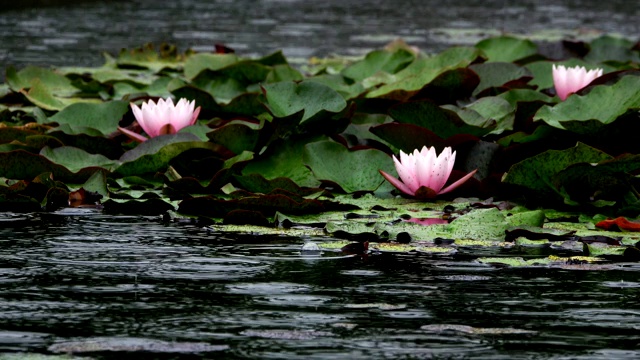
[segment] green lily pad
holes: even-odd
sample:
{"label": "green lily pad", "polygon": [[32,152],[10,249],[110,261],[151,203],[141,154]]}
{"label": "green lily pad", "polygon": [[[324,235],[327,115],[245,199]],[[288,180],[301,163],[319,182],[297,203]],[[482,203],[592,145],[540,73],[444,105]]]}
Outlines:
{"label": "green lily pad", "polygon": [[365,191],[375,191],[384,180],[377,170],[382,170],[389,173],[394,173],[395,169],[393,162],[388,155],[378,150],[371,149],[352,151],[337,143],[330,141],[320,141],[306,145],[303,157],[304,163],[309,166],[317,179],[334,181],[346,192]]}
{"label": "green lily pad", "polygon": [[538,227],[542,227],[546,218],[544,211],[540,210],[534,210],[532,211],[526,211],[514,214],[506,217],[506,221],[512,226],[522,226],[524,225]]}
{"label": "green lily pad", "polygon": [[[370,128],[370,131],[397,149],[408,153],[412,152],[416,149],[420,149],[424,146],[436,148],[437,152],[441,152],[447,144],[447,141],[443,139],[431,131],[421,126],[410,124],[405,124],[389,123]],[[469,134],[468,138],[478,140]]]}
{"label": "green lily pad", "polygon": [[528,57],[537,53],[537,46],[531,41],[527,39],[520,39],[508,36],[500,36],[483,40],[477,43],[476,47],[482,50],[484,54],[486,54],[488,61],[495,62],[513,62]]}
{"label": "green lily pad", "polygon": [[430,58],[416,60],[395,75],[395,81],[389,83],[369,92],[366,96],[370,98],[382,97],[398,99],[408,99],[411,95],[424,87],[441,74],[452,69],[466,67],[480,56],[480,50],[468,47],[453,47],[442,52]]}
{"label": "green lily pad", "polygon": [[575,147],[563,150],[549,150],[537,155],[524,160],[512,166],[502,179],[504,183],[517,185],[528,189],[532,191],[540,197],[551,196],[557,196],[558,192],[552,181],[553,177],[562,170],[573,164],[584,162],[587,163],[596,163],[604,160],[611,159],[611,156],[596,149],[579,142]]}
{"label": "green lily pad", "polygon": [[28,66],[18,72],[11,66],[6,69],[6,79],[7,83],[13,91],[18,92],[24,89],[28,89],[37,84],[47,89],[47,92],[53,95],[63,97],[69,97],[79,92],[79,89],[72,85],[72,81],[65,76],[53,70],[36,67],[32,66]]}
{"label": "green lily pad", "polygon": [[243,175],[257,173],[270,180],[281,177],[289,178],[300,186],[313,187],[318,187],[320,183],[310,170],[306,167],[303,161],[303,154],[305,145],[309,142],[325,139],[322,137],[315,137],[311,139],[290,139],[286,141],[277,142],[270,145],[267,151],[248,164],[242,171]]}
{"label": "green lily pad", "polygon": [[543,61],[537,61],[524,65],[532,73],[533,78],[528,84],[536,86],[541,89],[546,89],[554,87],[552,72],[553,65],[562,65],[566,67],[584,67],[588,70],[597,68],[598,66],[580,59],[575,58],[571,58],[566,60],[557,62]]}
{"label": "green lily pad", "polygon": [[254,151],[259,138],[259,130],[254,128],[256,127],[251,124],[243,121],[234,121],[207,133],[207,137],[212,141],[225,147],[234,153],[239,154],[245,151]]}
{"label": "green lily pad", "polygon": [[400,70],[408,65],[415,57],[413,53],[403,49],[398,50],[393,52],[384,50],[377,50],[368,53],[363,60],[354,63],[342,71],[342,75],[355,81],[361,81],[375,74],[380,71],[392,74],[396,73]]}
{"label": "green lily pad", "polygon": [[[588,93],[581,96],[575,94],[568,97],[565,101],[561,102],[554,106],[544,106],[539,109],[534,118],[534,121],[543,121],[552,126],[564,129],[563,123],[568,122],[585,122],[590,120],[594,120],[602,124],[609,124],[628,111],[640,109],[640,76],[623,76],[619,81],[612,85],[600,85],[592,87]],[[574,129],[579,130],[579,125]]]}
{"label": "green lily pad", "polygon": [[510,224],[506,221],[505,216],[501,211],[495,208],[488,209],[478,209],[461,216],[446,226],[450,234],[450,238],[459,239],[494,240],[503,240],[505,236],[505,232]]}
{"label": "green lily pad", "polygon": [[316,82],[321,84],[327,86],[335,91],[345,99],[353,99],[357,97],[361,94],[366,90],[361,82],[350,83],[352,82],[347,81],[348,79],[340,75],[332,74],[334,75],[323,74],[308,78],[304,81],[312,82]]}
{"label": "green lily pad", "polygon": [[107,135],[117,131],[118,123],[129,110],[129,103],[124,101],[111,101],[99,104],[95,104],[79,103],[70,105],[46,120],[49,123],[67,124],[71,129],[78,128],[89,128],[99,130],[103,135]]}
{"label": "green lily pad", "polygon": [[197,136],[187,133],[176,133],[178,134],[165,135],[152,138],[139,145],[135,148],[123,154],[120,159],[121,165],[116,168],[115,172],[123,176],[135,175],[159,171],[165,169],[173,158],[190,149],[205,149],[214,152],[220,151],[219,146],[211,143],[201,141]]}
{"label": "green lily pad", "polygon": [[610,256],[618,256],[620,257],[624,256],[626,249],[627,251],[627,246],[621,246],[611,245],[604,243],[593,242],[595,243],[585,243],[585,246],[588,251],[589,256],[595,257]]}
{"label": "green lily pad", "polygon": [[334,90],[329,87],[313,81],[304,81],[299,83],[289,82],[283,82],[272,84],[268,84],[263,87],[265,93],[267,105],[274,116],[283,118],[291,116],[300,112],[304,112],[299,123],[303,123],[323,111],[331,113],[337,113],[345,109],[347,104],[343,97]]}
{"label": "green lily pad", "polygon": [[106,157],[100,154],[90,154],[83,150],[78,148],[67,146],[64,146],[53,149],[45,146],[40,152],[41,155],[55,163],[63,166],[72,172],[77,172],[84,168],[93,167],[100,167],[109,170],[116,166],[117,162]]}
{"label": "green lily pad", "polygon": [[100,194],[105,199],[109,197],[109,192],[107,186],[107,182],[106,173],[101,171],[97,171],[81,186],[84,190]]}
{"label": "green lily pad", "polygon": [[417,125],[427,129],[444,139],[461,133],[479,136],[486,134],[490,131],[474,124],[469,124],[464,121],[453,110],[444,108],[437,105],[430,101],[412,101],[399,104],[390,108],[388,113],[398,122]]}
{"label": "green lily pad", "polygon": [[613,61],[622,63],[631,62],[640,62],[640,55],[636,48],[634,50],[635,42],[625,38],[609,35],[604,35],[590,42],[590,52],[585,56],[585,60],[596,63]]}
{"label": "green lily pad", "polygon": [[484,90],[495,87],[500,87],[511,81],[532,77],[531,73],[525,68],[512,63],[498,62],[491,62],[487,63],[470,65],[469,68],[476,72],[480,78],[480,82],[473,92],[474,97],[484,91]]}
{"label": "green lily pad", "polygon": [[144,44],[146,45],[133,49],[122,49],[118,55],[116,61],[119,66],[131,66],[149,69],[155,73],[157,73],[164,69],[176,69],[181,66],[185,56],[178,53],[175,45],[162,44],[157,51],[153,44]]}
{"label": "green lily pad", "polygon": [[545,266],[555,261],[549,258],[543,258],[526,260],[520,257],[484,257],[476,259],[478,262],[486,264],[496,264],[507,265],[513,267],[524,267],[541,266]]}
{"label": "green lily pad", "polygon": [[29,180],[34,178],[43,173],[52,173],[55,180],[66,181],[73,183],[82,183],[88,179],[94,172],[101,168],[93,167],[84,168],[77,173],[73,173],[65,167],[54,163],[45,157],[22,150],[15,150],[7,152],[0,152],[0,172],[3,177],[10,179],[20,179]]}
{"label": "green lily pad", "polygon": [[187,79],[193,79],[201,72],[206,69],[211,70],[218,70],[233,64],[239,60],[236,54],[210,54],[202,53],[200,54],[194,54],[187,59],[184,64],[184,74]]}
{"label": "green lily pad", "polygon": [[272,67],[271,71],[270,71],[265,79],[265,83],[274,83],[286,81],[302,81],[305,77],[296,69],[287,64],[279,64]]}
{"label": "green lily pad", "polygon": [[470,134],[474,135],[479,135],[490,132],[495,134],[499,134],[506,130],[512,130],[515,117],[516,108],[507,101],[499,97],[483,97],[468,105],[462,108],[452,105],[443,105],[442,108],[456,113],[461,120],[475,131]]}

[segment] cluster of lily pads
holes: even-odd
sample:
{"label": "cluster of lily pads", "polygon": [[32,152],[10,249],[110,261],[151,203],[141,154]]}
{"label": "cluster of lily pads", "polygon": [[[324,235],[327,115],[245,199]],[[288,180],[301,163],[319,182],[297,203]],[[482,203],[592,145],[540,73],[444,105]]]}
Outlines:
{"label": "cluster of lily pads", "polygon": [[[437,54],[425,54],[399,41],[359,58],[334,57],[309,59],[304,65],[294,66],[279,52],[257,59],[247,59],[227,50],[214,53],[181,53],[170,45],[124,50],[115,58],[107,54],[104,66],[88,68],[6,68],[5,83],[0,86],[0,210],[7,212],[53,211],[68,206],[99,207],[108,213],[157,214],[205,219],[215,226],[254,225],[266,228],[299,227],[310,233],[346,234],[380,241],[406,239],[432,241],[437,238],[501,241],[515,227],[544,228],[552,217],[538,209],[564,210],[556,219],[581,219],[585,229],[609,217],[625,216],[635,218],[640,214],[640,194],[636,191],[640,166],[640,45],[629,40],[605,35],[593,40],[538,44],[526,39],[507,36],[488,38],[472,46],[455,46]],[[485,207],[501,208],[479,199],[507,200],[520,205],[472,220],[474,226],[458,228],[466,216],[489,213]],[[406,172],[408,162],[432,166],[414,174]],[[513,216],[529,212],[533,220],[513,225]],[[463,233],[479,225],[498,226],[489,232]],[[588,80],[571,85],[573,71]],[[634,237],[625,244],[635,247]]]}

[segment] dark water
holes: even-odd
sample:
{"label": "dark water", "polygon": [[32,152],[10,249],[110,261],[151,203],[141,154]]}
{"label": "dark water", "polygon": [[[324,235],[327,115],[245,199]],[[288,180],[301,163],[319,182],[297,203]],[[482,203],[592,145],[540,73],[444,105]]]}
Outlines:
{"label": "dark water", "polygon": [[156,218],[116,217],[91,214],[69,216],[60,215],[34,216],[22,223],[3,217],[0,244],[0,352],[28,351],[46,353],[64,353],[72,351],[99,357],[121,358],[132,350],[141,351],[130,358],[185,357],[264,359],[392,358],[551,359],[636,359],[640,357],[640,264],[630,264],[616,271],[593,271],[540,268],[532,269],[511,269],[486,266],[463,257],[440,258],[416,254],[383,254],[360,258],[327,251],[320,256],[302,256],[299,251],[304,241],[331,241],[323,238],[303,239],[215,234],[195,225],[163,224]]}
{"label": "dark water", "polygon": [[635,2],[627,0],[598,1],[594,0],[551,1],[547,0],[462,0],[450,1],[428,0],[356,0],[352,1],[336,0],[315,1],[295,0],[155,0],[78,1],[30,0],[40,2],[68,5],[13,9],[21,0],[0,0],[0,34],[0,69],[12,64],[20,68],[27,65],[102,65],[102,51],[114,53],[124,47],[136,47],[149,42],[157,43],[166,42],[175,43],[183,50],[190,47],[200,51],[212,51],[216,42],[226,44],[245,56],[262,56],[282,48],[287,57],[305,59],[312,56],[325,56],[336,53],[344,55],[359,55],[400,37],[428,52],[439,51],[452,44],[473,44],[482,38],[502,32],[530,35],[539,38],[556,40],[562,37],[593,36],[603,32],[613,32],[636,39],[640,33],[640,6]]}
{"label": "dark water", "polygon": [[[131,358],[186,357],[265,359],[389,358],[484,359],[640,359],[640,266],[634,263],[617,270],[517,269],[490,267],[473,262],[473,258],[441,258],[424,255],[372,255],[366,259],[327,252],[318,258],[299,255],[304,240],[319,242],[332,240],[214,234],[194,225],[163,224],[156,218],[116,217],[88,214],[40,216],[0,221],[0,352],[76,353],[119,358],[137,349]],[[602,32],[616,32],[634,39],[640,32],[640,7],[629,1],[434,1],[339,1],[265,0],[261,1],[153,0],[88,1],[73,5],[10,9],[8,0],[0,0],[0,69],[10,65],[101,65],[101,51],[111,52],[149,42],[168,42],[202,51],[212,51],[215,43],[224,43],[246,56],[261,56],[281,48],[288,57],[303,58],[333,54],[358,55],[399,37],[427,51],[438,51],[452,44],[470,44],[503,31],[550,39],[566,36],[594,36]]]}

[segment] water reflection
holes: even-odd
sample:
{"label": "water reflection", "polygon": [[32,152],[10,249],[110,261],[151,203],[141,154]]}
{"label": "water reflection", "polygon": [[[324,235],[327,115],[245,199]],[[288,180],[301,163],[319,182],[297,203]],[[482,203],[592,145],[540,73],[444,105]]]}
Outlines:
{"label": "water reflection", "polygon": [[[106,217],[97,213],[65,213],[33,218],[27,224],[20,217],[5,215],[0,235],[0,351],[75,352],[85,354],[143,352],[152,357],[164,354],[242,358],[399,358],[446,357],[479,358],[579,358],[604,359],[613,354],[620,358],[639,357],[640,303],[636,293],[637,269],[621,271],[575,271],[539,268],[524,270],[492,267],[464,259],[395,254],[376,255],[365,258],[332,254],[309,258],[299,254],[304,240],[279,237],[261,239],[214,234],[193,225],[163,224],[156,218],[134,217]],[[18,226],[6,226],[12,218]],[[317,238],[313,242],[331,241]]]}
{"label": "water reflection", "polygon": [[136,47],[149,42],[174,42],[184,49],[190,47],[200,51],[213,51],[215,43],[224,43],[246,56],[262,56],[282,48],[287,57],[305,59],[312,56],[326,56],[331,54],[358,55],[400,37],[428,52],[439,51],[453,43],[471,44],[484,37],[502,33],[523,33],[550,39],[579,35],[596,35],[601,32],[613,32],[636,38],[640,30],[640,7],[632,6],[625,0],[600,1],[586,0],[551,2],[540,0],[527,0],[516,2],[500,0],[440,2],[435,0],[419,1],[350,1],[248,0],[232,1],[189,0],[179,1],[157,0],[63,2],[57,6],[0,11],[0,68],[11,64],[20,67],[27,65],[90,66],[102,65],[102,51],[114,53],[125,47]]}

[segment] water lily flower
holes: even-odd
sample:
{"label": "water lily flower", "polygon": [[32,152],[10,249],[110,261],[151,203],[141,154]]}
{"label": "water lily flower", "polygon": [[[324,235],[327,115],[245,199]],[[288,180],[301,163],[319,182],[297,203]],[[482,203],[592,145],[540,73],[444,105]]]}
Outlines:
{"label": "water lily flower", "polygon": [[408,195],[428,198],[432,198],[438,195],[447,193],[458,187],[469,179],[476,173],[477,169],[471,172],[455,182],[446,187],[444,187],[452,171],[455,161],[456,152],[452,152],[451,147],[446,147],[438,157],[434,146],[429,148],[425,146],[419,152],[416,148],[412,154],[406,154],[400,150],[400,160],[393,156],[397,172],[400,177],[400,180],[381,170],[379,171],[383,177],[399,190]]}
{"label": "water lily flower", "polygon": [[[129,104],[138,123],[149,137],[154,137],[167,134],[173,134],[187,126],[193,125],[196,121],[202,107],[195,108],[195,101],[190,102],[184,98],[180,99],[175,106],[171,98],[165,99],[159,99],[157,103],[152,100],[142,104],[141,109],[134,103]],[[148,140],[144,136],[123,128],[119,128],[119,130],[134,140],[141,142]]]}
{"label": "water lily flower", "polygon": [[603,69],[600,68],[587,71],[585,67],[575,66],[577,67],[568,68],[562,65],[556,66],[554,63],[552,70],[553,79],[556,92],[559,98],[564,101],[570,94],[578,91],[586,86],[603,73]]}

